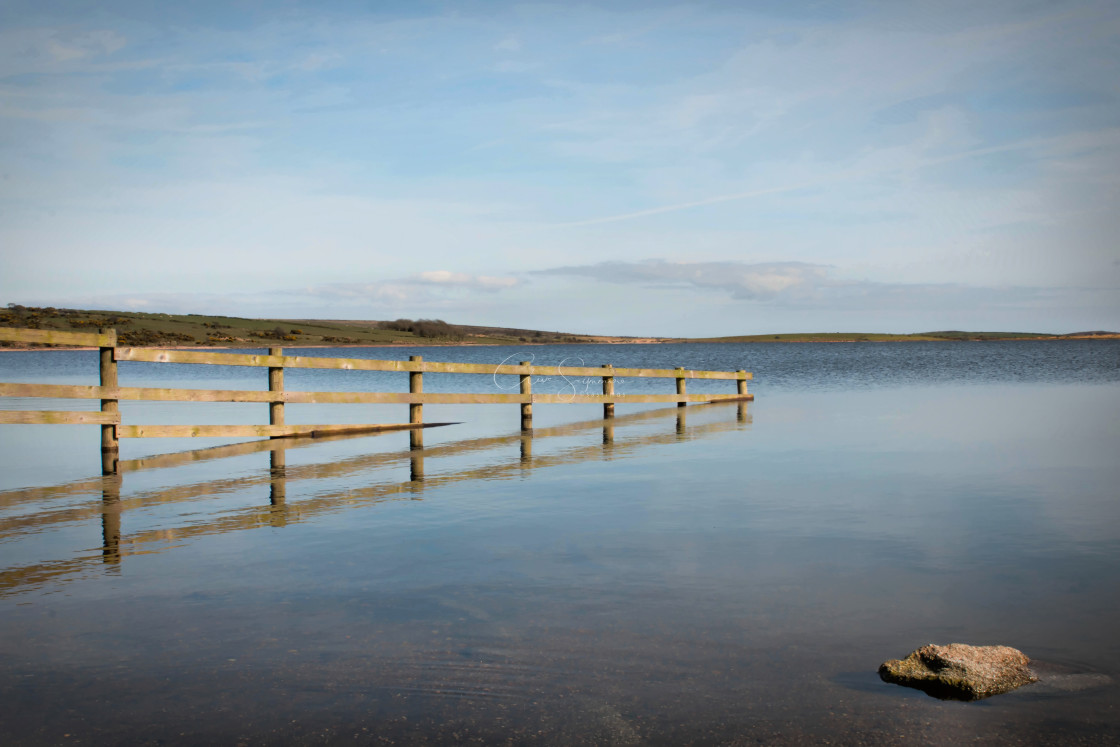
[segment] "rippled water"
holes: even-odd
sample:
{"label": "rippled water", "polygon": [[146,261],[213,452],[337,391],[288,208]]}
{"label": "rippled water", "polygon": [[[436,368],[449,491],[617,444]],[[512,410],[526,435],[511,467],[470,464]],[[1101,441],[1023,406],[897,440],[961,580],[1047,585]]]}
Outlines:
{"label": "rippled water", "polygon": [[[0,730],[7,743],[263,742],[774,743],[1116,742],[1120,737],[1119,701],[1120,466],[1120,344],[1072,342],[607,346],[346,350],[348,357],[508,362],[752,370],[755,403],[662,408],[620,405],[613,424],[601,421],[598,405],[537,405],[532,436],[520,434],[517,406],[425,406],[426,420],[462,423],[426,431],[424,449],[410,451],[405,433],[293,443],[283,471],[271,470],[268,445],[160,439],[124,441],[120,476],[101,478],[96,426],[0,426]],[[926,642],[1012,644],[1039,662],[1042,683],[970,705],[943,701],[879,681],[875,667]],[[121,385],[265,388],[262,370],[121,363]],[[97,382],[95,353],[0,353],[0,381]],[[266,422],[264,405],[121,403],[126,423]],[[288,371],[291,390],[405,390],[407,376],[364,372]],[[288,422],[401,422],[406,406],[288,406]],[[425,391],[493,391],[517,383],[512,377],[425,376]],[[78,409],[79,401],[0,401],[5,408]],[[671,391],[672,383],[619,379],[617,391]],[[533,383],[540,393],[599,385],[558,378]],[[689,391],[730,391],[730,382],[689,382]],[[197,445],[211,450],[167,456]]]}

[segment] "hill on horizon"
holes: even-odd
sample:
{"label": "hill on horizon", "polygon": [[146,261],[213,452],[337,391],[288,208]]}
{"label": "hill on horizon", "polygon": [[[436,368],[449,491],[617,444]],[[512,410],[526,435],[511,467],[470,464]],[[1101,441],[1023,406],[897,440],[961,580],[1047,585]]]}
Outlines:
{"label": "hill on horizon", "polygon": [[905,334],[843,332],[771,334],[688,338],[590,335],[509,327],[453,324],[440,319],[354,320],[290,319],[256,319],[231,316],[37,307],[10,304],[0,312],[0,326],[89,332],[100,327],[115,327],[122,346],[202,346],[215,347],[428,345],[461,344],[518,345],[522,344],[724,342],[845,342],[1052,339],[1120,339],[1120,333],[1104,331],[1077,332],[1058,335],[1028,332],[973,332],[953,330]]}

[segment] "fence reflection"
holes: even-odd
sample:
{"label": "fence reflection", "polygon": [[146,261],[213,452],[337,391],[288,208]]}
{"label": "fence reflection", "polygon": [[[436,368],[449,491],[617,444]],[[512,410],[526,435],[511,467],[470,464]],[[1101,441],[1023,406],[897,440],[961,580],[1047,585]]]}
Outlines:
{"label": "fence reflection", "polygon": [[[468,439],[425,448],[421,431],[410,432],[410,444],[406,450],[363,454],[332,462],[287,466],[286,451],[331,441],[380,436],[343,435],[250,442],[117,462],[114,470],[98,479],[82,480],[62,485],[0,492],[0,512],[16,515],[0,516],[0,541],[18,541],[40,533],[101,520],[101,547],[75,553],[71,558],[29,564],[0,571],[0,597],[52,584],[72,582],[107,566],[118,567],[127,556],[153,552],[163,552],[194,538],[262,527],[280,528],[338,510],[367,506],[391,500],[420,499],[424,492],[470,481],[529,477],[533,470],[591,461],[625,458],[651,446],[703,438],[750,425],[746,402],[679,408],[671,407],[499,436]],[[219,499],[268,484],[268,504],[223,510],[208,518],[186,525],[122,534],[122,515],[129,511]],[[270,468],[251,474],[122,493],[129,473],[165,468],[268,451]],[[483,457],[493,451],[498,460],[426,475],[425,463],[449,457],[470,456]],[[534,443],[543,439],[591,435],[601,431],[601,439],[583,441],[551,453],[534,455]],[[672,430],[627,437],[615,435],[626,426],[670,418],[675,422]],[[368,483],[370,471],[407,466],[409,480]],[[687,426],[688,412],[695,418],[705,411],[723,411],[734,405],[736,418]],[[302,483],[298,501],[289,504],[288,483]],[[502,448],[517,445],[516,457],[503,456]],[[100,503],[80,500],[100,492]],[[341,480],[346,487],[326,487]]]}

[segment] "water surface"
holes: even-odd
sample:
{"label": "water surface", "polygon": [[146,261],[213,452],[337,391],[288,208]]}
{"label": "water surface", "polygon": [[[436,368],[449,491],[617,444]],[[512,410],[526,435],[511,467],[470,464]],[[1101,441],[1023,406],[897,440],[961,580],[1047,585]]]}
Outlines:
{"label": "water surface", "polygon": [[[423,450],[411,451],[404,433],[295,444],[282,471],[270,470],[270,451],[225,441],[139,440],[122,442],[123,474],[102,479],[95,426],[1,426],[0,431],[0,721],[7,743],[274,742],[761,743],[1116,742],[1120,735],[1116,678],[1120,676],[1120,526],[1117,407],[1120,402],[1120,344],[1075,342],[607,346],[346,350],[345,356],[498,362],[534,356],[534,363],[752,370],[751,406],[619,407],[614,424],[599,420],[599,406],[536,406],[533,436],[519,433],[517,406],[425,406],[426,419],[463,423],[426,432]],[[1064,678],[973,704],[943,702],[878,680],[876,666],[927,642],[1013,645]],[[262,370],[122,363],[121,384],[264,389]],[[96,383],[96,360],[87,352],[0,354],[0,380]],[[126,422],[266,422],[264,405],[121,403]],[[289,371],[285,381],[292,389],[405,390],[405,374]],[[406,406],[288,406],[288,422],[400,422]],[[425,391],[495,391],[516,378],[427,375]],[[671,391],[672,382],[618,380],[618,391]],[[183,459],[155,455],[198,445],[222,448]],[[77,402],[18,402],[6,406],[76,409]],[[729,382],[689,382],[689,391],[728,391]],[[588,385],[559,379],[534,385],[535,392]]]}

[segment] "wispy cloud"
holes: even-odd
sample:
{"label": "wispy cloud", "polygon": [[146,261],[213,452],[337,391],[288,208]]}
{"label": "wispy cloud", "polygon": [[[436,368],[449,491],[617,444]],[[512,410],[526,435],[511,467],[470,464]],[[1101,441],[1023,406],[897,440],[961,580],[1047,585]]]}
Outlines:
{"label": "wispy cloud", "polygon": [[[982,147],[935,157],[928,157],[900,162],[889,162],[836,171],[807,181],[714,196],[691,201],[659,206],[642,210],[558,224],[571,227],[596,225],[630,220],[711,205],[771,195],[794,192],[872,176],[913,172],[921,169],[994,154],[1030,150],[1070,142],[1067,136],[1052,138],[1037,138],[993,146]],[[1120,135],[1120,129],[1110,129],[1095,134],[1098,142],[1115,144]]]}
{"label": "wispy cloud", "polygon": [[407,279],[408,282],[419,284],[426,284],[474,290],[480,290],[493,292],[514,287],[522,282],[519,278],[508,276],[503,277],[499,276],[474,275],[443,270],[426,271]]}
{"label": "wispy cloud", "polygon": [[[353,312],[359,318],[375,315],[420,315],[436,310],[454,310],[468,304],[471,297],[492,295],[515,288],[525,282],[518,277],[476,275],[437,270],[399,278],[366,282],[330,283],[255,291],[216,293],[157,292],[122,294],[91,294],[71,296],[65,304],[82,307],[133,310],[153,309],[179,313],[201,313],[214,308],[227,309],[228,313],[252,316],[294,316],[302,314],[331,315]],[[21,300],[32,305],[61,304],[57,299],[53,301],[29,297]]]}
{"label": "wispy cloud", "polygon": [[406,304],[429,306],[454,299],[461,299],[478,294],[492,294],[515,288],[523,282],[520,278],[509,276],[495,276],[479,275],[443,270],[433,270],[399,278],[371,282],[319,284],[283,292],[292,297],[300,296],[324,301],[351,304],[358,302],[381,307],[399,307]]}
{"label": "wispy cloud", "polygon": [[737,262],[669,262],[662,260],[647,260],[640,262],[605,262],[592,265],[550,268],[532,273],[539,275],[581,277],[603,282],[644,286],[649,289],[681,289],[698,293],[721,292],[735,300],[804,309],[829,309],[841,311],[899,308],[934,308],[960,303],[976,306],[1037,306],[1062,295],[1069,297],[1069,290],[1060,294],[1051,289],[1015,287],[982,287],[962,284],[884,283],[843,277],[836,267],[797,262],[782,262],[753,264]]}
{"label": "wispy cloud", "polygon": [[641,262],[624,262],[610,261],[592,265],[559,267],[536,271],[532,274],[544,275],[580,276],[611,283],[641,284],[651,287],[690,287],[698,289],[718,289],[728,292],[736,299],[767,300],[782,296],[810,294],[829,283],[829,275],[832,268],[796,262],[749,264],[734,262],[669,262],[662,260],[649,260]]}

